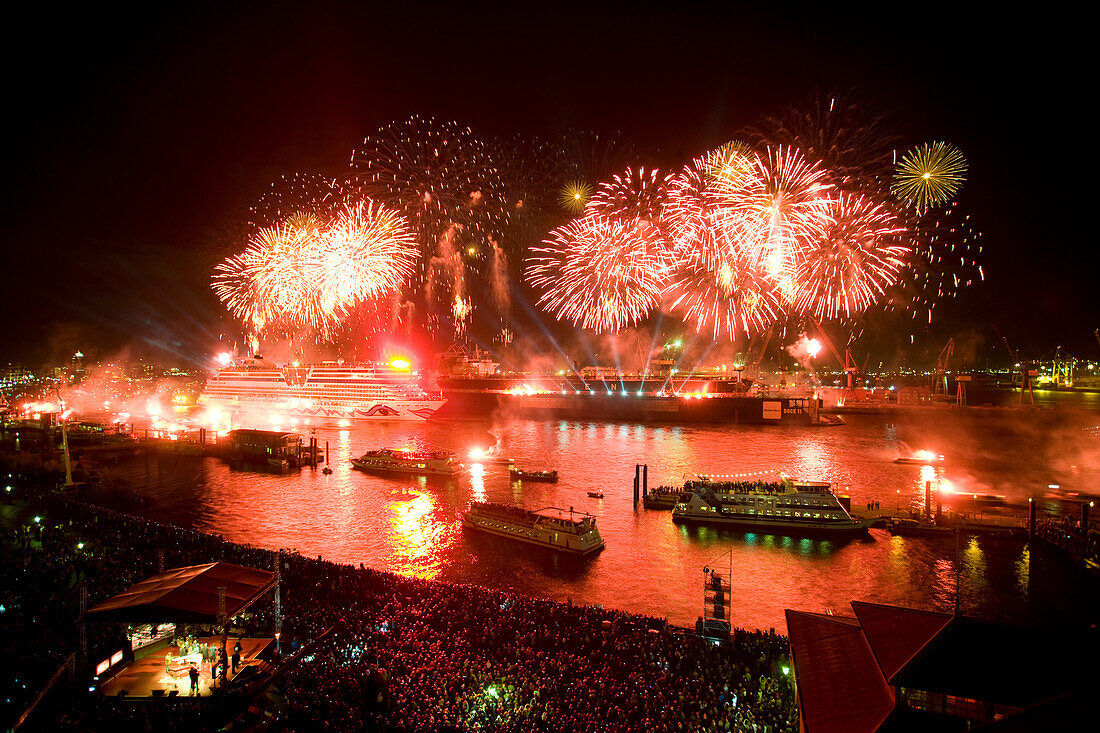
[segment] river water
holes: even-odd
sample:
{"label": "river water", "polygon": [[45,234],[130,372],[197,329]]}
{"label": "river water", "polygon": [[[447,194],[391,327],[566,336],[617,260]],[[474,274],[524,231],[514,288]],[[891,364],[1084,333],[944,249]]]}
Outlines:
{"label": "river water", "polygon": [[[674,525],[668,511],[648,511],[632,503],[634,465],[648,464],[650,486],[680,481],[694,473],[726,473],[779,469],[801,479],[829,481],[857,507],[876,500],[885,509],[921,507],[925,480],[955,491],[941,494],[945,507],[975,511],[966,493],[1000,494],[1024,511],[1028,496],[1042,497],[1049,484],[1094,491],[1100,484],[1100,442],[1080,428],[1100,422],[1094,410],[1027,412],[976,410],[961,414],[849,415],[840,427],[642,425],[578,421],[487,420],[411,423],[381,423],[316,429],[316,438],[330,447],[332,475],[309,469],[281,475],[234,470],[217,459],[148,455],[111,469],[153,500],[149,517],[221,534],[228,539],[427,578],[474,584],[660,616],[688,626],[701,614],[703,568],[732,566],[734,623],[751,628],[784,628],[784,608],[847,614],[851,599],[951,610],[957,601],[964,612],[1008,620],[1075,624],[1096,622],[1100,616],[1100,593],[1094,580],[1057,555],[1016,539],[938,539],[896,537],[874,529],[868,538],[846,542],[798,539]],[[576,559],[500,539],[463,532],[458,514],[473,499],[536,507],[557,506],[595,513],[607,549],[593,558]],[[380,447],[418,447],[451,450],[465,456],[472,447],[492,447],[522,468],[559,470],[559,484],[510,482],[506,466],[472,466],[450,480],[375,477],[352,470],[348,459]],[[936,468],[894,464],[893,459],[920,448],[946,455],[946,463]],[[586,490],[603,488],[605,499],[588,498]],[[1043,509],[1058,511],[1059,506],[1042,501]]]}

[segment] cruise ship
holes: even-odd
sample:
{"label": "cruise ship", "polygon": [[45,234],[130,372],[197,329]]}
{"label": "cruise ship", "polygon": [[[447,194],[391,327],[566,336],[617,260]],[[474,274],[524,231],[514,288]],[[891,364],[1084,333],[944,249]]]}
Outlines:
{"label": "cruise ship", "polygon": [[404,449],[383,449],[369,452],[358,458],[350,460],[354,468],[365,472],[376,473],[400,473],[418,475],[433,475],[450,476],[454,474],[457,466],[453,454],[442,451],[416,451]]}
{"label": "cruise ship", "polygon": [[446,402],[440,397],[427,394],[419,386],[419,375],[402,359],[387,364],[366,362],[351,363],[327,362],[311,365],[289,365],[280,367],[257,356],[237,360],[220,369],[207,382],[199,401],[200,405],[226,411],[230,417],[257,415],[268,421],[270,416],[346,420],[424,420],[432,417]]}
{"label": "cruise ship", "polygon": [[797,481],[778,473],[773,481],[715,481],[702,477],[697,481],[687,482],[672,514],[673,521],[694,524],[718,525],[741,531],[801,537],[849,537],[866,534],[870,521],[853,517],[846,506],[847,497],[838,497],[832,492],[828,483]]}
{"label": "cruise ship", "polygon": [[585,512],[566,511],[555,507],[551,507],[533,511],[518,507],[494,503],[474,502],[463,515],[463,527],[532,544],[575,555],[586,555],[603,549],[604,543],[596,526],[596,517]]}

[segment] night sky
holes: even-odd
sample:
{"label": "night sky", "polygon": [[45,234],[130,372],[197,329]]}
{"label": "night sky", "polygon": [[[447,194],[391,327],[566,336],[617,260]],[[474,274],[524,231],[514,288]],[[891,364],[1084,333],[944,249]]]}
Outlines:
{"label": "night sky", "polygon": [[963,200],[983,234],[986,283],[937,310],[934,339],[953,335],[985,354],[1004,353],[994,325],[1017,347],[1038,357],[1060,345],[1085,358],[1100,356],[1092,331],[1100,325],[1091,182],[1096,165],[1094,115],[1086,111],[1094,86],[1094,44],[1080,18],[1010,15],[1005,5],[987,15],[951,4],[891,3],[841,15],[829,3],[809,12],[784,3],[774,13],[730,7],[721,10],[673,3],[594,10],[585,2],[495,10],[483,4],[383,4],[313,7],[256,3],[204,10],[194,3],[170,8],[63,11],[59,6],[9,22],[4,44],[6,89],[2,214],[4,334],[0,358],[35,365],[78,346],[103,351],[132,343],[160,345],[184,355],[213,346],[221,329],[221,309],[207,286],[213,260],[255,200],[281,172],[340,172],[355,145],[381,124],[416,113],[468,124],[482,137],[522,133],[556,138],[571,128],[622,133],[662,163],[679,163],[816,90],[856,88],[894,110],[913,138],[949,140],[968,154],[970,173]]}

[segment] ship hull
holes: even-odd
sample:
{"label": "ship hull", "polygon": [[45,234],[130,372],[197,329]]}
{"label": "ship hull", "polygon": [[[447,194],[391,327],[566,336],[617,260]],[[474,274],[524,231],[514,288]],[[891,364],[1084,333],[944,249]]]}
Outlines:
{"label": "ship hull", "polygon": [[322,420],[387,421],[422,421],[435,417],[447,400],[405,400],[383,401],[343,406],[314,407],[294,406],[267,401],[221,400],[205,397],[200,400],[200,404],[226,411],[231,415],[257,413],[264,415],[274,413],[283,418],[313,419]]}
{"label": "ship hull", "polygon": [[853,538],[867,535],[867,526],[861,522],[852,523],[841,526],[826,526],[811,524],[753,519],[742,519],[730,517],[706,517],[678,514],[674,513],[672,517],[674,522],[685,524],[695,524],[721,527],[736,532],[766,534],[804,538]]}
{"label": "ship hull", "polygon": [[383,475],[407,475],[428,476],[451,477],[455,474],[453,470],[405,467],[406,466],[382,466],[365,464],[353,459],[351,462],[354,469],[367,473]]}
{"label": "ship hull", "polygon": [[[601,551],[605,546],[601,539],[598,544],[588,544],[580,546],[570,546],[560,543],[556,544],[550,541],[547,532],[533,530],[539,535],[535,537],[527,536],[518,533],[531,528],[518,526],[514,527],[509,530],[487,525],[475,517],[463,516],[463,523],[464,529],[501,537],[554,551],[577,556],[587,556]],[[500,518],[494,518],[495,521],[500,522]]]}
{"label": "ship hull", "polygon": [[440,419],[482,417],[501,410],[521,418],[565,420],[599,420],[645,422],[751,424],[815,424],[817,410],[813,400],[803,398],[726,395],[713,395],[698,397],[686,395],[639,395],[626,391],[571,394],[551,393],[522,394],[445,389],[446,404],[437,415]]}

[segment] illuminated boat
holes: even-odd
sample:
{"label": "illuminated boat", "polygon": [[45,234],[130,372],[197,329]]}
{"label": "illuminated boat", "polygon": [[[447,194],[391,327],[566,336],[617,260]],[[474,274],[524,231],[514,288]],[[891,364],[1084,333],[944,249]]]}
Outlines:
{"label": "illuminated boat", "polygon": [[473,530],[520,541],[575,555],[586,555],[601,550],[605,544],[596,527],[596,517],[585,512],[566,511],[555,507],[551,507],[533,511],[518,507],[494,503],[474,502],[463,515],[463,527]]}
{"label": "illuminated boat", "polygon": [[512,468],[509,472],[511,480],[556,483],[558,480],[558,473],[556,470],[544,471],[529,471]]}
{"label": "illuminated boat", "polygon": [[453,454],[442,451],[416,451],[404,449],[381,449],[366,453],[358,458],[350,460],[354,468],[369,473],[428,475],[452,476],[457,467]]}
{"label": "illuminated boat", "polygon": [[595,498],[604,499],[604,493],[602,489],[601,490],[589,491],[587,493],[588,497]]}
{"label": "illuminated boat", "polygon": [[898,464],[909,465],[936,465],[944,463],[944,456],[935,454],[929,451],[918,451],[911,456],[899,457],[893,461]]}
{"label": "illuminated boat", "polygon": [[228,418],[267,422],[279,422],[290,418],[352,420],[423,420],[431,417],[447,402],[442,397],[430,395],[420,388],[420,376],[403,360],[395,360],[388,364],[365,362],[354,363],[328,362],[312,365],[291,365],[280,367],[257,356],[238,360],[224,366],[208,379],[198,402],[201,406],[225,412]]}
{"label": "illuminated boat", "polygon": [[683,523],[717,525],[740,531],[803,537],[841,537],[864,535],[872,519],[854,518],[840,498],[832,492],[828,483],[793,480],[783,474],[776,474],[774,481],[730,481],[716,482],[704,479],[685,483],[681,496],[673,509],[672,520]]}

